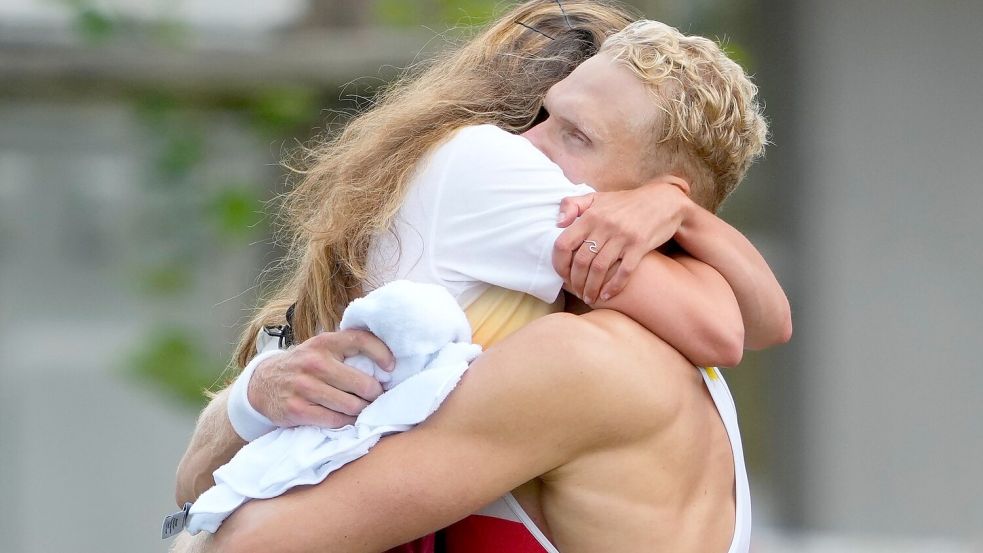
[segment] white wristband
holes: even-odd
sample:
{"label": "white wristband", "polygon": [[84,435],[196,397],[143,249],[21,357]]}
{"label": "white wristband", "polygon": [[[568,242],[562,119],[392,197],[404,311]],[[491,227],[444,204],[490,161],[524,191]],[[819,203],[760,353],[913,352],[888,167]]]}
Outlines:
{"label": "white wristband", "polygon": [[248,402],[248,390],[249,382],[255,369],[265,360],[286,352],[285,350],[274,349],[257,354],[245,367],[232,386],[227,403],[227,410],[229,419],[236,432],[240,437],[249,442],[277,428],[271,420],[259,412]]}

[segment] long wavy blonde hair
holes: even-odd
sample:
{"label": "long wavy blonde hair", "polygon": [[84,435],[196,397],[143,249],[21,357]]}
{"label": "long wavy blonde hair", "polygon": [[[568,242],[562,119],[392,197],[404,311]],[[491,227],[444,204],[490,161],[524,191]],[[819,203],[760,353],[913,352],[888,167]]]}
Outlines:
{"label": "long wavy blonde hair", "polygon": [[273,290],[242,334],[233,361],[242,368],[254,354],[256,336],[264,325],[284,324],[287,307],[296,303],[292,321],[295,342],[302,342],[320,329],[335,329],[348,302],[363,294],[363,285],[368,281],[367,256],[373,238],[391,229],[421,159],[455,130],[464,126],[490,123],[517,134],[535,123],[546,90],[597,51],[606,37],[629,25],[635,15],[614,2],[593,0],[535,0],[514,7],[469,42],[402,76],[376,97],[371,108],[350,120],[340,133],[329,135],[307,153],[299,182],[284,197],[280,215],[289,250]]}

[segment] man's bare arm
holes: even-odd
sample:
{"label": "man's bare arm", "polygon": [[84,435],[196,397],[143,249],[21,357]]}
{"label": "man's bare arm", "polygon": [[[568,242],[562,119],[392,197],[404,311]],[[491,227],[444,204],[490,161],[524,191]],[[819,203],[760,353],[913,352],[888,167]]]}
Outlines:
{"label": "man's bare arm", "polygon": [[201,413],[189,446],[178,467],[176,479],[176,502],[180,506],[187,502],[192,502],[202,493],[214,484],[212,473],[231,458],[246,442],[241,439],[231,425],[226,411],[229,389],[227,388],[214,397]]}
{"label": "man's bare arm", "polygon": [[[610,353],[616,342],[613,335],[579,317],[560,313],[536,321],[481,356],[440,409],[427,422],[406,433],[384,438],[368,455],[333,474],[322,483],[269,500],[248,502],[221,526],[212,546],[223,553],[262,552],[377,552],[405,542],[464,517],[495,498],[535,476],[547,474],[583,452],[628,442],[651,432],[664,421],[653,415],[653,399],[643,391],[653,389],[646,363],[610,363]],[[638,329],[622,316],[601,311],[586,317],[613,316]],[[563,394],[556,393],[558,382],[563,383]],[[582,416],[588,405],[593,416]],[[646,365],[646,371],[632,370]]]}

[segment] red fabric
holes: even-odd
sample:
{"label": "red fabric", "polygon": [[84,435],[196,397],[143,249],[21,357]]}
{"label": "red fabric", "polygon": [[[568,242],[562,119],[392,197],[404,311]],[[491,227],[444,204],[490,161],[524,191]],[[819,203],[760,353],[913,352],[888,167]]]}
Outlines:
{"label": "red fabric", "polygon": [[544,549],[521,523],[482,515],[472,515],[442,531],[446,548],[445,553],[546,553]]}
{"label": "red fabric", "polygon": [[391,549],[384,553],[435,553],[435,534],[431,534],[408,543]]}

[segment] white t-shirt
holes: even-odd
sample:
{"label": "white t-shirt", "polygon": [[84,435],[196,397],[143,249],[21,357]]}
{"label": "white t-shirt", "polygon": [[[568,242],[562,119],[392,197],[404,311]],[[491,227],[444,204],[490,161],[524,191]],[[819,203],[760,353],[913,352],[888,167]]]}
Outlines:
{"label": "white t-shirt", "polygon": [[490,124],[461,128],[422,161],[398,216],[393,233],[386,233],[372,244],[369,254],[370,273],[375,277],[368,285],[369,290],[391,280],[400,279],[439,284],[447,288],[463,307],[467,306],[491,285],[527,293],[547,302],[555,301],[563,283],[551,265],[552,246],[563,229],[555,226],[562,198],[595,192],[590,186],[572,184],[563,176],[562,170],[527,140]]}

